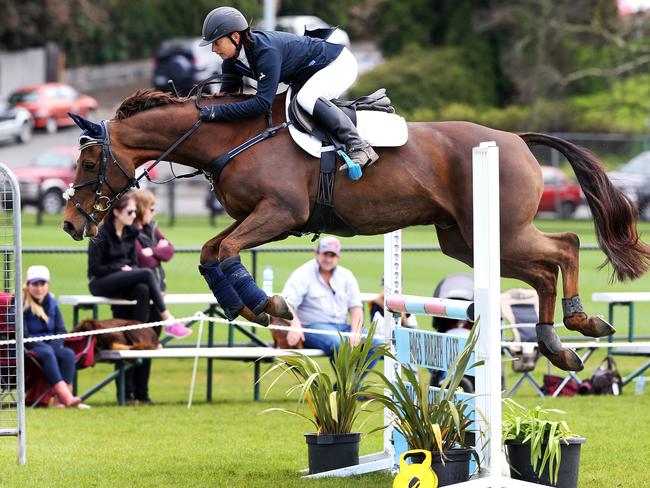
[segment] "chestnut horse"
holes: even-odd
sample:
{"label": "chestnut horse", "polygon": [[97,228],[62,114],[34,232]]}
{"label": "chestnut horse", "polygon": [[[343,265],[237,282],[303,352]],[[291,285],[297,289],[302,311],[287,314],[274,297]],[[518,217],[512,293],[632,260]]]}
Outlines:
{"label": "chestnut horse", "polygon": [[[582,362],[573,350],[563,347],[553,328],[558,276],[562,272],[564,322],[567,328],[594,338],[613,334],[614,328],[599,316],[587,316],[578,296],[579,240],[574,232],[542,233],[533,224],[543,188],[540,166],[527,145],[547,145],[559,151],[570,161],[593,215],[598,241],[618,280],[638,278],[647,270],[650,248],[637,237],[635,207],[610,182],[598,160],[587,151],[561,139],[537,133],[513,134],[466,122],[408,123],[409,139],[403,147],[378,149],[380,160],[368,168],[357,182],[338,174],[333,199],[336,209],[360,235],[376,235],[415,225],[435,225],[442,252],[472,266],[472,148],[485,141],[495,141],[500,148],[501,266],[503,276],[519,279],[536,289],[540,300],[537,334],[540,351],[563,370],[581,370]],[[214,192],[234,223],[204,244],[200,253],[201,272],[224,308],[265,324],[269,316],[292,317],[281,296],[265,297],[239,261],[239,251],[283,238],[303,228],[315,203],[319,178],[319,162],[298,147],[285,129],[236,156],[214,184]],[[163,93],[144,89],[127,98],[117,110],[116,118],[98,125],[76,117],[77,124],[85,130],[80,138],[81,151],[75,177],[75,187],[66,192],[68,200],[62,228],[77,240],[97,234],[97,227],[116,195],[134,183],[135,168],[157,158],[197,122],[198,114],[194,101],[175,98]],[[210,161],[267,129],[267,116],[247,120],[203,124],[164,159],[199,169],[206,168]],[[274,102],[272,124],[279,124],[285,120],[285,96],[281,93]],[[216,103],[233,103],[244,97],[215,97]]]}

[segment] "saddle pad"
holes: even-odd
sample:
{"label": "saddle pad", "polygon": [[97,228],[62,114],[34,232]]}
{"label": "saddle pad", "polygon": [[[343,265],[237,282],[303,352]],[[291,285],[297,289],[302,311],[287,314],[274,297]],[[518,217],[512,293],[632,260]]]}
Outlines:
{"label": "saddle pad", "polygon": [[[368,142],[375,147],[398,147],[404,145],[408,139],[408,131],[406,120],[402,117],[398,115],[379,111],[357,111],[357,127],[360,137]],[[301,148],[314,157],[319,158],[321,154],[322,142],[317,138],[302,132],[290,124],[289,131],[293,139]],[[291,92],[287,92],[287,101],[285,109],[285,115],[289,121],[289,103],[291,99]]]}

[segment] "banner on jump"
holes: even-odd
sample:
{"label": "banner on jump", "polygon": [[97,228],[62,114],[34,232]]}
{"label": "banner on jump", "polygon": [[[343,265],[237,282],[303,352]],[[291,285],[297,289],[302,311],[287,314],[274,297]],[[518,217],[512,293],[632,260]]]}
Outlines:
{"label": "banner on jump", "polygon": [[[399,362],[413,366],[421,366],[431,370],[447,371],[456,357],[466,345],[466,337],[429,331],[425,331],[398,327],[395,331],[396,354]],[[474,376],[474,367],[464,373],[468,376]],[[473,352],[469,365],[475,362],[474,354]]]}

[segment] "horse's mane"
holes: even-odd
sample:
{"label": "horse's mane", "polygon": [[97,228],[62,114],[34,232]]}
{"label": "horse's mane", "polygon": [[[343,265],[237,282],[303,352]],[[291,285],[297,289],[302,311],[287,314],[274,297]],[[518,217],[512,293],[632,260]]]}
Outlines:
{"label": "horse's mane", "polygon": [[[117,120],[122,120],[145,110],[163,105],[184,104],[189,99],[176,97],[171,94],[148,88],[137,91],[123,101],[117,110],[115,116]],[[239,100],[248,98],[252,95],[214,95],[202,96],[206,100],[211,100],[217,102],[224,101],[235,98]]]}

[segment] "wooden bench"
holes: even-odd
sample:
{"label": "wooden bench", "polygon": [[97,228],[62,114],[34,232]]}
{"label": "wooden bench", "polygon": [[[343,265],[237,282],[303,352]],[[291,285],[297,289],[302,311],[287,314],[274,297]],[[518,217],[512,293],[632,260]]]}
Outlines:
{"label": "wooden bench", "polygon": [[[603,302],[608,304],[608,319],[609,323],[614,324],[614,312],[616,307],[626,307],[628,310],[628,329],[627,342],[635,342],[638,338],[635,334],[635,302],[650,302],[650,292],[603,292],[592,294],[592,302]],[[609,341],[614,346],[607,351],[611,354],[633,356],[650,356],[650,348],[642,346],[635,348],[627,348],[624,350],[616,350],[614,339],[610,336]],[[650,367],[650,360],[623,379],[623,385],[629,384],[632,380],[641,375]]]}
{"label": "wooden bench", "polygon": [[[118,402],[122,406],[125,402],[125,394],[124,390],[125,380],[124,375],[128,365],[143,359],[193,359],[197,357],[212,360],[227,360],[254,361],[254,400],[259,401],[259,389],[260,367],[261,362],[272,362],[275,358],[289,355],[297,352],[313,357],[326,356],[321,349],[303,349],[295,350],[279,349],[271,347],[235,347],[207,347],[165,348],[154,350],[108,350],[100,351],[96,358],[99,360],[116,362],[118,366],[117,375],[120,379],[119,383]],[[90,395],[84,394],[81,398],[86,398]],[[211,402],[211,398],[206,395],[206,399]]]}

